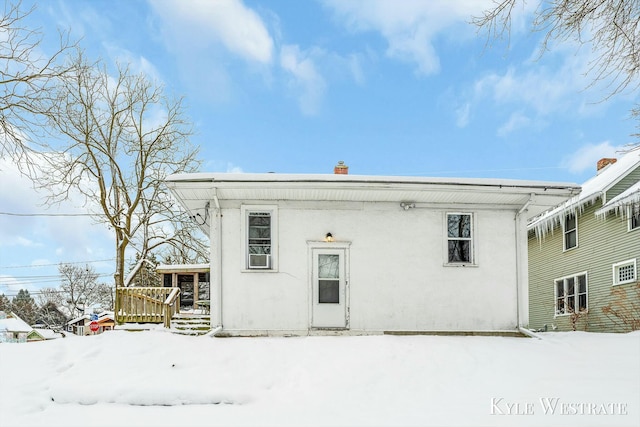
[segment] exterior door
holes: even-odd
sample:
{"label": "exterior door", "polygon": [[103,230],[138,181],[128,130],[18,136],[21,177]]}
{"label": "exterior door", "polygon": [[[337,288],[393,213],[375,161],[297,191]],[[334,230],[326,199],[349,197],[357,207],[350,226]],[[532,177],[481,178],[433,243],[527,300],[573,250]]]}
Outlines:
{"label": "exterior door", "polygon": [[312,316],[311,323],[314,328],[347,328],[347,303],[346,256],[346,249],[339,248],[323,249],[313,248],[312,253]]}

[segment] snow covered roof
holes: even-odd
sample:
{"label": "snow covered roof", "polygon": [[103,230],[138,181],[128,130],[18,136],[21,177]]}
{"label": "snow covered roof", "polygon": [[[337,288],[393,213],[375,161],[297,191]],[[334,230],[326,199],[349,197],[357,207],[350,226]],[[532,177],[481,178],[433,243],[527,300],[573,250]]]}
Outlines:
{"label": "snow covered roof", "polygon": [[640,181],[630,187],[622,193],[609,201],[600,209],[596,213],[597,216],[606,216],[607,213],[613,212],[625,218],[629,212],[636,216],[640,211]]}
{"label": "snow covered roof", "polygon": [[36,332],[45,339],[49,340],[50,339],[54,339],[61,338],[62,334],[56,332],[50,329],[45,329],[37,328],[33,330]]}
{"label": "snow covered roof", "polygon": [[[541,214],[530,221],[528,227],[529,230],[535,230],[537,235],[543,235],[561,223],[566,215],[572,212],[581,212],[587,206],[599,199],[610,189],[633,170],[640,166],[640,149],[634,149],[623,156],[615,163],[610,164],[603,169],[595,176],[585,182],[582,186],[582,190],[579,194],[550,210]],[[608,205],[616,201],[607,212],[612,209],[616,209],[619,203],[627,203],[632,200],[640,198],[636,184],[606,204]],[[633,193],[632,188],[636,188],[634,197]]]}
{"label": "snow covered roof", "polygon": [[156,266],[156,271],[161,273],[178,272],[209,272],[210,268],[210,264],[170,264],[172,265],[164,264],[160,264]]}
{"label": "snow covered roof", "polygon": [[12,313],[11,316],[4,319],[0,319],[0,332],[30,332],[34,329],[20,318]]}
{"label": "snow covered roof", "polygon": [[[98,314],[98,322],[104,321],[106,319],[114,320],[114,312],[110,311],[105,311],[103,312]],[[88,320],[92,317],[91,316],[90,314],[85,314],[83,315],[78,317],[67,322],[67,325],[71,325],[76,323],[82,320]]]}
{"label": "snow covered roof", "polygon": [[[576,184],[570,183],[480,178],[457,178],[353,175],[339,174],[275,174],[195,173],[170,175],[165,181],[172,193],[190,213],[204,215],[209,201],[239,200],[244,201],[302,201],[373,202],[420,203],[430,206],[471,205],[488,205],[517,210],[527,206],[528,219],[578,193],[581,188]],[[206,234],[209,230],[206,226],[201,228]]]}

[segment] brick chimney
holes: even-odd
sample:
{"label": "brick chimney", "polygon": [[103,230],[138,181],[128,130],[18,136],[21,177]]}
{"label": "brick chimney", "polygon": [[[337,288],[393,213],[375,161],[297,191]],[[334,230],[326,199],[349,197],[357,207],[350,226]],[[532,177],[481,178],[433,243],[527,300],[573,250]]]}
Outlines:
{"label": "brick chimney", "polygon": [[348,174],[348,165],[347,167],[344,163],[344,161],[339,161],[337,165],[334,168],[334,174]]}
{"label": "brick chimney", "polygon": [[599,171],[611,164],[613,164],[617,162],[617,159],[615,158],[601,158],[597,163],[597,171]]}

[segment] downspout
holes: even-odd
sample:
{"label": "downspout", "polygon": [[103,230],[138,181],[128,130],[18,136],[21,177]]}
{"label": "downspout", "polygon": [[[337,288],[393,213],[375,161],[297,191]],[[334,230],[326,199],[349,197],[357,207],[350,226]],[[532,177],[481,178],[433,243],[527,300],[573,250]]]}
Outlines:
{"label": "downspout", "polygon": [[525,281],[528,281],[528,272],[526,277],[522,278],[524,273],[521,270],[523,262],[522,258],[523,254],[521,248],[523,236],[522,237],[520,224],[522,214],[527,211],[533,199],[534,195],[532,192],[528,200],[516,214],[515,219],[516,255],[516,311],[517,327],[518,331],[527,336],[534,338],[541,339],[541,337],[523,326],[521,320],[521,314],[522,310],[528,310],[528,307],[521,307],[521,289],[523,286]]}
{"label": "downspout", "polygon": [[205,335],[210,336],[215,336],[223,329],[222,320],[222,265],[221,242],[222,233],[221,232],[221,209],[219,200],[217,194],[217,188],[213,188],[214,213],[210,230],[211,252],[211,277],[213,280],[213,290],[215,293],[215,302],[213,312],[212,330]]}

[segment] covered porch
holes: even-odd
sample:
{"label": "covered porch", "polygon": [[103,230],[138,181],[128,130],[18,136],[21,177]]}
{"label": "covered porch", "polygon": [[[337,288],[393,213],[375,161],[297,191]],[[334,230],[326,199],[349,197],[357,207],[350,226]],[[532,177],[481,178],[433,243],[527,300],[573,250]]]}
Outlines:
{"label": "covered porch", "polygon": [[210,304],[210,281],[209,276],[210,268],[209,264],[183,264],[179,265],[157,265],[156,272],[162,276],[162,287],[132,287],[116,289],[116,320],[117,324],[130,323],[160,323],[169,329],[173,318],[185,314],[197,317],[209,318]]}

